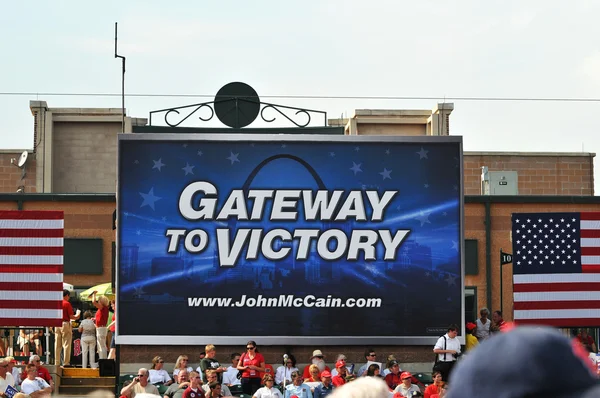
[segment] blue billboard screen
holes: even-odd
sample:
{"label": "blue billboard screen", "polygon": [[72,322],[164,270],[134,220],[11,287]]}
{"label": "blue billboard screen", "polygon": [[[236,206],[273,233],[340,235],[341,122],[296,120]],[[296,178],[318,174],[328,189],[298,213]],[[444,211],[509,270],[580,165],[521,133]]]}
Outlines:
{"label": "blue billboard screen", "polygon": [[117,342],[123,344],[163,344],[178,336],[181,344],[204,344],[209,340],[221,344],[242,344],[250,339],[261,339],[262,344],[363,343],[431,343],[450,323],[463,324],[462,253],[462,142],[460,137],[366,137],[126,134],[119,138],[117,320]]}

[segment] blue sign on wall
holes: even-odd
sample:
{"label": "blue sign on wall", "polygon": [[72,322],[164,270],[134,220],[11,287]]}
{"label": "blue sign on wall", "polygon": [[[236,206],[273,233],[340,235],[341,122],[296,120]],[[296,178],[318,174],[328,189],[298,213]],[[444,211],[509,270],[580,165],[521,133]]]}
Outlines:
{"label": "blue sign on wall", "polygon": [[460,137],[373,137],[202,135],[123,134],[119,137],[117,342],[121,344],[243,344],[251,338],[263,344],[306,344],[389,343],[430,344],[452,323],[463,324],[462,216],[462,141]]}

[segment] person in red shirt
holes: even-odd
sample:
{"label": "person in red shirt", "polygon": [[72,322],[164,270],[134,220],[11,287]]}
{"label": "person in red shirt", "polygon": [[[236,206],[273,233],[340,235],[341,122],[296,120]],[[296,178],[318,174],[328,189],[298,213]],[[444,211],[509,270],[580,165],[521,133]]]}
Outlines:
{"label": "person in red shirt", "polygon": [[341,360],[337,361],[335,366],[338,373],[337,375],[332,378],[332,383],[335,387],[339,387],[345,384],[346,380],[347,370],[345,361]]}
{"label": "person in red shirt", "polygon": [[108,354],[106,341],[108,328],[107,328],[109,312],[109,299],[103,295],[96,299],[96,293],[95,290],[92,294],[92,303],[97,309],[95,316],[97,343],[99,359],[106,359]]}
{"label": "person in red shirt", "polygon": [[391,391],[393,391],[398,385],[402,383],[401,376],[401,370],[399,365],[397,361],[394,360],[389,362],[391,372],[385,376],[385,381]]}
{"label": "person in red shirt", "polygon": [[201,378],[198,372],[194,371],[189,373],[190,382],[190,386],[182,393],[182,398],[204,398],[205,396],[203,389],[201,387],[202,383]]}
{"label": "person in red shirt", "polygon": [[594,340],[592,336],[588,334],[587,329],[581,329],[579,334],[577,336],[577,340],[583,344],[585,346],[589,345],[591,347],[592,351],[593,352],[597,352],[597,348]]}
{"label": "person in red shirt", "polygon": [[433,381],[433,383],[426,388],[424,392],[424,398],[432,398],[432,396],[436,395],[441,393],[442,388],[444,384],[443,380],[442,375],[439,371],[434,371],[432,375]]}
{"label": "person in red shirt", "polygon": [[63,362],[64,366],[70,366],[72,337],[72,328],[71,321],[79,319],[80,314],[79,309],[76,314],[73,313],[73,309],[69,301],[70,297],[70,293],[67,289],[63,290],[62,313],[62,327],[55,327],[55,365],[60,366],[61,351],[64,351],[64,355]]}
{"label": "person in red shirt", "polygon": [[237,366],[237,369],[242,371],[242,375],[241,384],[243,392],[251,396],[261,387],[261,372],[265,372],[265,359],[258,351],[255,341],[249,341],[246,345],[246,352],[241,356]]}
{"label": "person in red shirt", "polygon": [[325,370],[330,371],[332,370],[326,365],[323,354],[321,350],[314,350],[312,354],[311,360],[311,364],[306,366],[303,371],[303,379],[307,379],[311,377],[310,370],[310,366],[313,364],[318,366],[319,370],[319,378],[321,372]]}

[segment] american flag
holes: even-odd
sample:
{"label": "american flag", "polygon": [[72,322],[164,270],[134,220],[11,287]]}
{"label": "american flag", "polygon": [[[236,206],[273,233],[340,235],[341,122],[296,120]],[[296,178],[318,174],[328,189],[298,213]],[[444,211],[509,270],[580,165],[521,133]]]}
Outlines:
{"label": "american flag", "polygon": [[0,326],[61,326],[62,315],[63,263],[64,213],[61,211],[0,211]]}
{"label": "american flag", "polygon": [[514,306],[514,320],[519,324],[534,324],[561,327],[583,327],[600,326],[600,212],[588,212],[586,213],[516,213],[512,215]]}

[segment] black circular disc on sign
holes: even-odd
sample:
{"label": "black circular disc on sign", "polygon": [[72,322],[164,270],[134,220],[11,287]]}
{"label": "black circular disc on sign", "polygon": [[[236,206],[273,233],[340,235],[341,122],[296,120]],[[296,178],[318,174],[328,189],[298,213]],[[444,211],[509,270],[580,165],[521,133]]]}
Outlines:
{"label": "black circular disc on sign", "polygon": [[233,128],[242,128],[252,123],[258,115],[260,110],[260,101],[257,92],[250,86],[244,83],[238,82],[233,82],[227,84],[220,89],[215,97],[214,104],[215,114],[222,123]]}

